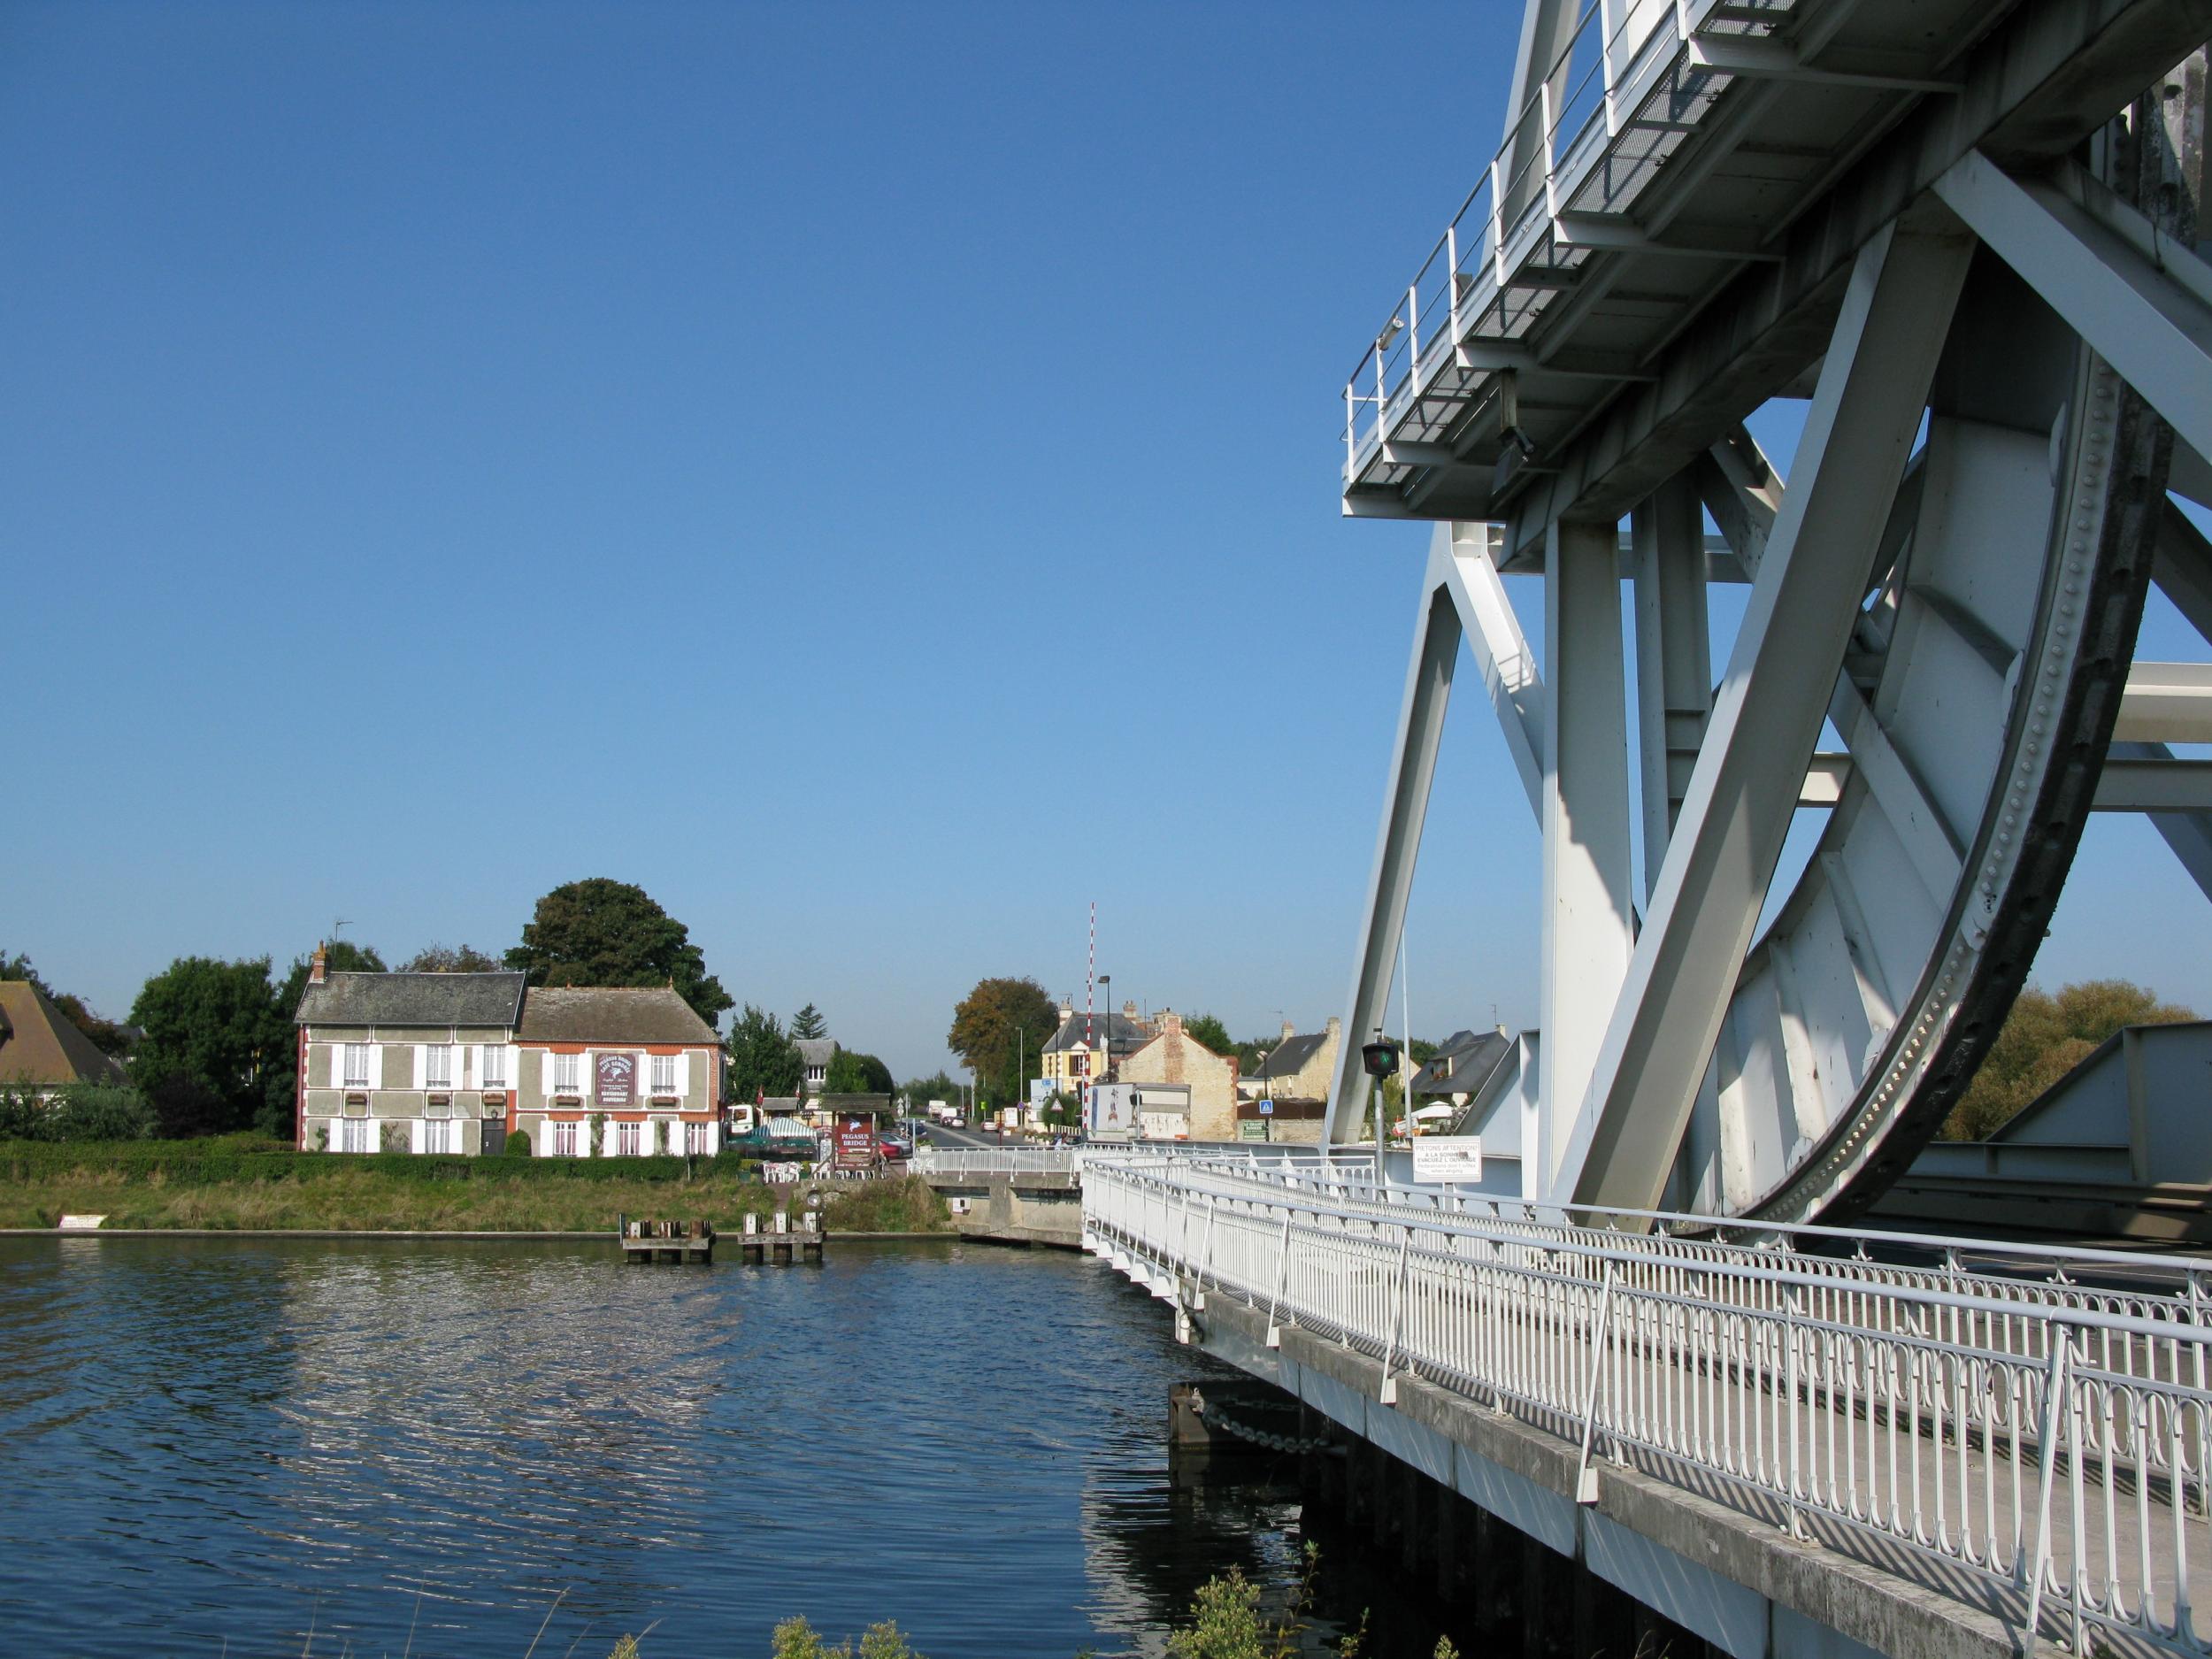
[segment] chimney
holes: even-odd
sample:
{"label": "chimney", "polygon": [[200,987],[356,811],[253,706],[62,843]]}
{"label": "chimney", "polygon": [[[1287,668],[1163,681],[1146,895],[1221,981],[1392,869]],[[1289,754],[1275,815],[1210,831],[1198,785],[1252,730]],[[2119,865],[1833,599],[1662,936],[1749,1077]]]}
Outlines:
{"label": "chimney", "polygon": [[1060,1021],[1064,1024],[1072,1018],[1074,1010],[1071,998],[1064,995],[1058,1004],[1058,1015]]}
{"label": "chimney", "polygon": [[1163,1033],[1180,1034],[1183,1029],[1181,1018],[1171,1010],[1163,1010],[1158,1017],[1157,1021],[1158,1029]]}
{"label": "chimney", "polygon": [[1295,1035],[1295,1027],[1294,1023],[1285,1019],[1281,1025],[1280,1041],[1286,1041]]}
{"label": "chimney", "polygon": [[1340,1034],[1340,1017],[1331,1016],[1326,1022],[1325,1029],[1327,1042],[1333,1045],[1338,1041]]}
{"label": "chimney", "polygon": [[1125,1000],[1123,1005],[1122,1013],[1124,1018],[1133,1024],[1138,1022],[1138,1004],[1133,1000]]}
{"label": "chimney", "polygon": [[327,982],[327,957],[326,943],[319,941],[311,959],[308,984],[321,985]]}

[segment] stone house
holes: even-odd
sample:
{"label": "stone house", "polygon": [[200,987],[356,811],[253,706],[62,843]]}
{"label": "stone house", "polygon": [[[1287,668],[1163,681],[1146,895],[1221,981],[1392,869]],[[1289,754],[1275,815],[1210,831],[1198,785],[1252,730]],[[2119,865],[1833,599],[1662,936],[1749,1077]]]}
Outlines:
{"label": "stone house", "polygon": [[1333,1086],[1340,1041],[1340,1019],[1331,1016],[1321,1033],[1300,1035],[1290,1022],[1284,1022],[1279,1041],[1251,1073],[1239,1079],[1239,1092],[1244,1099],[1326,1100]]}
{"label": "stone house", "polygon": [[519,1056],[510,1127],[532,1137],[534,1151],[541,1156],[711,1155],[718,1149],[721,1047],[716,1032],[671,987],[531,987],[524,997],[515,1041]]}
{"label": "stone house", "polygon": [[1052,1037],[1047,1041],[1040,1055],[1041,1076],[1057,1093],[1079,1096],[1084,1087],[1104,1078],[1110,1063],[1118,1071],[1124,1057],[1152,1040],[1156,1033],[1152,1024],[1139,1018],[1136,1002],[1125,1001],[1119,1014],[1109,1011],[1087,1014],[1075,1010],[1071,1000],[1063,998],[1058,1007],[1059,1023]]}
{"label": "stone house", "polygon": [[1133,1084],[1182,1085],[1188,1088],[1187,1138],[1197,1141],[1234,1139],[1238,1094],[1238,1063],[1234,1057],[1217,1055],[1186,1033],[1180,1015],[1163,1010],[1152,1022],[1156,1033],[1125,1054],[1117,1052],[1115,1063],[1119,1081]]}
{"label": "stone house", "polygon": [[1454,1033],[1413,1076],[1410,1091],[1417,1106],[1440,1102],[1463,1110],[1485,1087],[1492,1076],[1513,1052],[1513,1041],[1501,1031],[1494,1030],[1478,1033],[1467,1029]]}
{"label": "stone house", "polygon": [[297,1147],[341,1152],[480,1153],[502,1150],[511,1124],[526,977],[521,972],[434,973],[331,972],[319,947],[295,1018],[300,1048],[296,1114]]}
{"label": "stone house", "polygon": [[103,1053],[37,987],[27,981],[0,980],[0,1090],[27,1094],[49,1102],[63,1088],[80,1084],[121,1086],[127,1080],[120,1063]]}

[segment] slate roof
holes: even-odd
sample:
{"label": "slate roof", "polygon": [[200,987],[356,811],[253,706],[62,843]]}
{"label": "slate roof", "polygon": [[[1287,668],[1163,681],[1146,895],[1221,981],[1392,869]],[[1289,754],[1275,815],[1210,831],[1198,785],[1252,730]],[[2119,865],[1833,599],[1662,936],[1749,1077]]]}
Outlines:
{"label": "slate roof", "polygon": [[524,972],[502,971],[485,972],[329,972],[325,984],[306,986],[295,1017],[296,1024],[329,1025],[398,1025],[511,1027],[517,1024],[526,983]]}
{"label": "slate roof", "polygon": [[522,1001],[518,1037],[522,1041],[712,1045],[719,1041],[715,1032],[672,987],[529,987]]}
{"label": "slate roof", "polygon": [[[1479,1033],[1462,1029],[1440,1045],[1435,1056],[1414,1075],[1411,1091],[1416,1097],[1478,1093],[1513,1047],[1510,1040],[1494,1029]],[[1448,1077],[1440,1070],[1440,1061],[1450,1060]]]}
{"label": "slate roof", "polygon": [[805,1065],[826,1067],[833,1057],[837,1048],[835,1039],[826,1038],[796,1041],[795,1044]]}
{"label": "slate roof", "polygon": [[119,1063],[101,1052],[84,1033],[29,981],[0,981],[0,1085],[46,1086],[75,1083],[121,1084],[126,1075]]}
{"label": "slate roof", "polygon": [[1326,1032],[1296,1035],[1283,1040],[1269,1052],[1265,1060],[1247,1075],[1255,1081],[1292,1077],[1302,1071],[1322,1049],[1327,1040]]}
{"label": "slate roof", "polygon": [[[1118,1056],[1150,1041],[1155,1033],[1146,1026],[1118,1012],[1101,1011],[1088,1017],[1089,1042],[1102,1053],[1110,1037]],[[1061,1024],[1052,1038],[1044,1044],[1042,1053],[1069,1051],[1086,1042],[1087,1016],[1079,1010]]]}

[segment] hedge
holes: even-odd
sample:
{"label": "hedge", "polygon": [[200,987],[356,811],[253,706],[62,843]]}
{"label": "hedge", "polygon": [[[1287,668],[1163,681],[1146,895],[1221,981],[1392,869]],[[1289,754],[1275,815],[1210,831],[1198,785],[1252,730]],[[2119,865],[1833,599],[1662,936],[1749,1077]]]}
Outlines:
{"label": "hedge", "polygon": [[699,1175],[757,1179],[759,1160],[732,1155],[692,1158],[678,1156],[572,1157],[298,1152],[286,1144],[242,1136],[210,1141],[94,1142],[0,1141],[0,1178],[17,1182],[112,1173],[129,1180],[161,1179],[187,1185],[342,1179],[357,1171],[411,1181],[587,1179],[679,1182]]}

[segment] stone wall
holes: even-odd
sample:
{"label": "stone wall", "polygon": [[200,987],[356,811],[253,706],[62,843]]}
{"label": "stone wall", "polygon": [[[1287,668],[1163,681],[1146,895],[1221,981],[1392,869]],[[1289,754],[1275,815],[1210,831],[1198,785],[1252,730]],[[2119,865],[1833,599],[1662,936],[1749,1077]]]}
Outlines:
{"label": "stone wall", "polygon": [[1157,1017],[1158,1034],[1134,1052],[1118,1057],[1116,1070],[1120,1081],[1132,1084],[1187,1085],[1190,1089],[1189,1137],[1194,1141],[1228,1141],[1236,1138],[1237,1064],[1234,1057],[1217,1056],[1185,1033],[1179,1015],[1164,1010]]}

